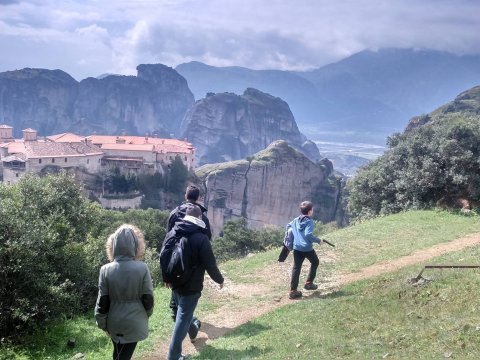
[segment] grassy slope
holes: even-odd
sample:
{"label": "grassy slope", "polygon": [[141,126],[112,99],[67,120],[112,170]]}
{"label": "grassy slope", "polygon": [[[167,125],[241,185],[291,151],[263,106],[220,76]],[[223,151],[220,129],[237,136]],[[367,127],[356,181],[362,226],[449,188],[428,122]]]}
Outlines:
{"label": "grassy slope", "polygon": [[[436,359],[450,356],[463,359],[476,359],[480,357],[480,300],[477,295],[480,288],[480,270],[427,270],[425,275],[436,280],[422,287],[413,287],[407,281],[421,270],[421,264],[397,272],[346,286],[322,299],[295,302],[240,327],[229,335],[204,348],[198,359],[360,359],[388,358],[393,359]],[[468,217],[442,212],[421,212],[415,211],[378,219],[329,234],[327,238],[337,242],[339,258],[335,266],[338,271],[354,271],[375,261],[393,259],[409,253],[418,248],[423,248],[471,233],[480,231],[479,217]],[[476,247],[442,256],[437,262],[467,264],[479,264],[480,249]],[[242,262],[244,271],[256,271],[260,263],[252,258]],[[237,280],[241,280],[243,276],[238,275]],[[233,269],[237,266],[226,264]]]}
{"label": "grassy slope", "polygon": [[[30,344],[21,348],[12,348],[2,344],[0,351],[0,360],[14,359],[18,360],[37,359],[53,360],[68,359],[78,353],[84,353],[87,359],[104,360],[111,359],[112,355],[112,346],[109,340],[102,331],[97,328],[93,316],[93,303],[91,316],[79,317],[71,320],[59,321],[59,323],[37,333],[30,337],[25,338],[25,344]],[[149,326],[151,335],[147,340],[140,343],[136,351],[139,352],[152,349],[157,342],[166,337],[170,336],[172,323],[168,309],[168,303],[170,298],[170,294],[169,290],[162,288],[157,288],[155,291],[156,310],[150,319]],[[66,346],[67,340],[73,337],[76,341],[76,348],[70,349]]]}
{"label": "grassy slope", "polygon": [[[203,349],[197,359],[358,359],[438,359],[450,356],[457,359],[480,359],[480,301],[478,294],[480,287],[480,270],[429,270],[426,276],[434,280],[426,285],[414,288],[407,280],[419,273],[419,267],[415,266],[397,272],[349,285],[323,299],[318,298],[307,301],[297,301],[242,326],[230,334]],[[438,262],[479,264],[480,249],[476,247],[441,257]]]}
{"label": "grassy slope", "polygon": [[[370,358],[389,353],[402,359],[402,355],[393,351],[401,346],[412,347],[415,332],[431,329],[430,337],[419,341],[419,353],[426,351],[424,346],[431,345],[433,338],[437,337],[437,342],[450,335],[437,329],[437,335],[433,334],[435,326],[449,328],[467,325],[466,316],[472,316],[463,335],[468,344],[480,331],[475,331],[476,324],[480,325],[480,319],[468,311],[480,308],[474,296],[479,288],[472,271],[461,272],[457,276],[472,276],[462,280],[460,284],[468,284],[462,297],[467,300],[463,303],[456,297],[452,297],[454,282],[436,282],[419,290],[405,285],[405,278],[420,271],[418,266],[405,272],[351,285],[326,299],[298,302],[241,327],[232,334],[215,342],[202,352],[201,359],[240,359],[244,357],[271,359],[341,358],[350,356],[354,358]],[[433,211],[413,211],[373,220],[328,234],[326,238],[336,243],[337,264],[329,269],[321,268],[320,279],[326,271],[355,271],[376,261],[393,259],[419,248],[424,248],[460,237],[470,233],[480,232],[480,218]],[[22,349],[0,348],[0,359],[67,359],[80,351],[93,359],[110,359],[111,346],[102,332],[96,329],[92,316],[63,322],[59,325],[26,340],[30,346]],[[169,336],[172,326],[167,306],[169,293],[166,289],[156,289],[156,310],[150,323],[151,333],[150,338],[140,344],[137,353],[151,350],[156,342]],[[256,272],[277,259],[278,249],[221,265],[232,281],[247,283],[254,281]],[[420,307],[431,314],[441,313],[445,316],[435,323],[430,316],[418,318],[415,311],[430,298],[442,300],[435,302],[436,308]],[[218,304],[208,303],[205,296],[199,307],[199,314],[216,308]],[[459,255],[467,262],[476,263],[477,249]],[[72,337],[76,338],[77,348],[72,350],[65,348],[66,341]],[[442,308],[436,305],[444,303],[444,296],[453,300],[452,306]],[[438,357],[439,351],[450,351],[447,342],[443,349],[438,345],[432,358]],[[393,324],[387,321],[388,317],[396,319]],[[311,334],[304,339],[302,333]],[[465,345],[465,353],[471,346]],[[316,353],[328,355],[318,357]],[[460,322],[453,321],[457,316]]]}
{"label": "grassy slope", "polygon": [[393,259],[409,254],[416,250],[430,247],[438,243],[447,242],[474,232],[480,232],[480,222],[479,217],[460,215],[445,211],[409,211],[372,220],[328,234],[324,237],[337,244],[337,261],[336,266],[339,271],[357,271],[361,268],[371,265],[377,262]]}

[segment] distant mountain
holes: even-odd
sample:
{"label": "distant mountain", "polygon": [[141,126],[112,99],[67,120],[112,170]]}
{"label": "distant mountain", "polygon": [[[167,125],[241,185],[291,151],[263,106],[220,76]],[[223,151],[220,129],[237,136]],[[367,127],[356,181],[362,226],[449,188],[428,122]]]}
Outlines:
{"label": "distant mountain", "polygon": [[20,136],[21,130],[29,127],[37,129],[42,136],[69,131],[84,133],[96,132],[106,134],[117,134],[125,131],[133,135],[155,132],[163,136],[172,133],[177,133],[182,119],[187,110],[194,103],[194,98],[184,78],[171,68],[160,64],[151,65],[138,65],[138,76],[128,76],[110,75],[100,79],[91,77],[78,82],[66,73],[60,70],[32,69],[28,68],[0,73],[0,123],[5,123],[14,127],[15,135]]}
{"label": "distant mountain", "polygon": [[109,73],[104,73],[96,77],[96,79],[102,79],[109,76],[119,76],[119,74]]}
{"label": "distant mountain", "polygon": [[241,67],[217,67],[211,66],[198,62],[192,62],[178,65],[175,69],[181,75],[186,78],[189,86],[197,100],[205,97],[208,92],[218,93],[229,92],[241,95],[246,88],[254,88],[281,98],[287,102],[294,115],[298,123],[309,123],[315,118],[315,114],[319,114],[321,110],[318,103],[318,98],[315,86],[308,80],[297,74],[289,72],[277,70],[253,70]]}
{"label": "distant mountain", "polygon": [[378,51],[367,50],[340,61],[309,72],[299,72],[254,70],[237,67],[215,67],[195,62],[180,65],[175,69],[185,77],[196,98],[204,97],[207,92],[222,92],[229,91],[238,93],[249,87],[253,87],[284,99],[290,106],[300,128],[309,138],[336,141],[357,141],[383,144],[387,135],[403,129],[410,118],[416,114],[428,112],[446,102],[460,92],[480,83],[480,55],[461,56],[437,51],[405,49],[382,49]]}

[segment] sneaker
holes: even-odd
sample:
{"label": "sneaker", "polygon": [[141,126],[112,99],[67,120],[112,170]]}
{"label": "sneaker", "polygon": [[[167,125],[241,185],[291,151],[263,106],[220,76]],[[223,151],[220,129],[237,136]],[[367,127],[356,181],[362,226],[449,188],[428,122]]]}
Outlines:
{"label": "sneaker", "polygon": [[188,332],[189,337],[192,342],[195,340],[201,327],[201,321],[194,317],[189,327]]}
{"label": "sneaker", "polygon": [[191,356],[189,355],[181,355],[178,360],[187,360],[191,359]]}
{"label": "sneaker", "polygon": [[306,284],[305,282],[304,289],[307,290],[316,290],[318,287],[318,285],[317,285],[312,282],[307,282]]}
{"label": "sneaker", "polygon": [[291,290],[289,294],[289,298],[291,299],[295,299],[303,297],[302,296],[302,292],[295,290]]}

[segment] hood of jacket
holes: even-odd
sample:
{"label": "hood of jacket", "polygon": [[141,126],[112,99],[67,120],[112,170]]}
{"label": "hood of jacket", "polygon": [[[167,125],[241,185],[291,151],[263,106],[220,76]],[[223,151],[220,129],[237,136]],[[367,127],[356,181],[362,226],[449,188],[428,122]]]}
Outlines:
{"label": "hood of jacket", "polygon": [[131,259],[135,258],[137,254],[137,250],[139,246],[139,241],[132,228],[128,226],[121,226],[111,237],[111,247],[112,255],[113,259],[117,260],[126,259]]}
{"label": "hood of jacket", "polygon": [[302,231],[304,230],[310,218],[308,216],[302,215],[301,215],[290,222],[289,224],[292,228],[296,229],[301,232]]}
{"label": "hood of jacket", "polygon": [[182,236],[187,236],[192,233],[205,229],[206,225],[202,220],[195,217],[189,215],[185,215],[185,217],[177,220],[173,229],[177,235]]}
{"label": "hood of jacket", "polygon": [[207,209],[203,206],[201,204],[194,202],[190,202],[188,201],[178,206],[178,217],[182,217],[183,218],[185,216],[187,207],[188,204],[192,204],[197,205],[201,210],[203,215],[204,214],[207,212]]}

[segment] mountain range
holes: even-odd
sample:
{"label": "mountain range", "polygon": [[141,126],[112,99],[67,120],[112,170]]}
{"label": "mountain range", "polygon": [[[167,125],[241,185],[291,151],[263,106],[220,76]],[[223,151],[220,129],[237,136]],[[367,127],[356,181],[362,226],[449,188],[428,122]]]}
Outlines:
{"label": "mountain range", "polygon": [[177,66],[176,70],[187,79],[188,84],[196,99],[204,98],[207,92],[228,92],[241,93],[248,87],[253,87],[283,99],[288,103],[301,130],[311,139],[336,141],[365,142],[384,144],[386,137],[392,133],[402,131],[410,118],[416,115],[429,112],[448,101],[459,93],[480,83],[480,55],[457,55],[449,53],[429,50],[401,49],[381,49],[377,51],[366,50],[335,63],[311,71],[295,72],[276,70],[255,70],[238,67],[216,67],[196,62],[185,63]]}
{"label": "mountain range", "polygon": [[[161,64],[142,64],[137,67],[137,76],[103,75],[98,78],[88,78],[78,82],[62,70],[24,69],[0,73],[0,122],[14,126],[17,137],[22,129],[32,127],[44,135],[69,131],[84,133],[94,132],[109,134],[127,132],[133,135],[155,134],[167,136],[185,137],[185,116],[192,113],[192,109],[201,107],[195,101],[204,101],[208,95],[217,94],[217,98],[227,101],[233,97],[219,94],[232,93],[241,97],[248,88],[254,88],[288,106],[299,130],[306,138],[320,142],[357,142],[384,145],[386,137],[395,132],[401,132],[413,116],[427,113],[448,101],[459,93],[480,83],[480,55],[460,55],[428,50],[400,49],[381,49],[377,51],[366,50],[335,63],[309,71],[256,70],[238,67],[216,67],[196,62],[182,64],[173,69]],[[256,121],[254,116],[249,122]]]}

